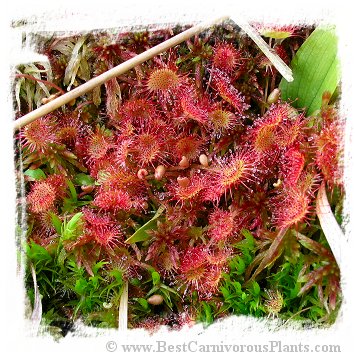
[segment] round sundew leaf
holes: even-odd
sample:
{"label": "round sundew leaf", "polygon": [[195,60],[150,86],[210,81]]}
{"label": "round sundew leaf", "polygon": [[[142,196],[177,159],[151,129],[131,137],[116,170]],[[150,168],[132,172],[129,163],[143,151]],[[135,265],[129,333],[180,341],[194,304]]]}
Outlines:
{"label": "round sundew leaf", "polygon": [[306,109],[308,116],[321,107],[323,93],[327,91],[333,94],[339,82],[340,77],[339,62],[337,55],[337,38],[334,28],[317,28],[302,45],[291,62],[291,68],[293,72],[294,82],[288,82],[283,78],[280,84],[281,95],[283,100],[289,100],[293,101],[293,106]]}

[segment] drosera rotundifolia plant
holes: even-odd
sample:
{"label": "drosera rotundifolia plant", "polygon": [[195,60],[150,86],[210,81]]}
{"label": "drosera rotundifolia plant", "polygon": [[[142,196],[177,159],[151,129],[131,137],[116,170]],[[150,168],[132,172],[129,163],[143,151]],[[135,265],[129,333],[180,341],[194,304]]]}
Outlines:
{"label": "drosera rotundifolia plant", "polygon": [[[128,327],[154,330],[163,325],[176,328],[201,322],[207,324],[232,314],[296,320],[317,326],[327,326],[335,321],[341,300],[340,272],[316,213],[316,200],[320,189],[325,189],[336,219],[341,225],[344,190],[343,173],[343,137],[344,121],[338,113],[338,75],[331,56],[323,58],[324,65],[304,84],[305,76],[320,60],[314,42],[336,48],[334,29],[253,24],[275,53],[293,70],[295,82],[287,83],[255,43],[235,25],[228,22],[214,26],[161,54],[108,81],[103,85],[21,128],[15,135],[16,159],[19,181],[24,177],[26,212],[26,240],[20,246],[26,259],[26,289],[31,305],[36,299],[35,279],[41,298],[42,322],[54,332],[65,335],[78,318],[86,325],[117,328],[122,291],[128,288]],[[13,86],[16,118],[23,115],[182,31],[181,27],[126,33],[99,32],[62,37],[36,36],[38,51],[48,57],[50,63],[32,63],[17,67]],[[306,96],[302,91],[308,84],[310,90]]]}

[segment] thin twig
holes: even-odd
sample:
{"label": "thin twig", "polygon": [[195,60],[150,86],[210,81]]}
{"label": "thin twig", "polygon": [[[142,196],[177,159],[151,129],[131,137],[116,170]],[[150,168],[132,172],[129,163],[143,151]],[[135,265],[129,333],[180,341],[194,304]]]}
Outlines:
{"label": "thin twig", "polygon": [[87,101],[83,102],[76,107],[77,112],[78,111],[83,107],[86,105],[94,104],[93,103],[93,101]]}
{"label": "thin twig", "polygon": [[290,320],[291,320],[298,315],[310,309],[312,307],[308,307],[306,308],[305,308],[297,312],[287,319],[282,325],[283,328]]}
{"label": "thin twig", "polygon": [[213,25],[221,22],[227,19],[227,15],[213,20],[199,24],[161,43],[109,70],[94,78],[65,94],[42,106],[18,119],[14,123],[14,130],[17,130],[24,126],[66,104],[86,93],[103,84],[109,80],[122,74],[142,63],[156,56],[177,45],[195,35],[201,32],[205,29]]}
{"label": "thin twig", "polygon": [[49,81],[40,79],[35,77],[28,74],[26,74],[20,73],[22,74],[17,74],[16,73],[15,78],[25,78],[38,82],[40,82],[48,86],[56,89],[62,94],[66,93],[65,92],[64,90],[55,84]]}

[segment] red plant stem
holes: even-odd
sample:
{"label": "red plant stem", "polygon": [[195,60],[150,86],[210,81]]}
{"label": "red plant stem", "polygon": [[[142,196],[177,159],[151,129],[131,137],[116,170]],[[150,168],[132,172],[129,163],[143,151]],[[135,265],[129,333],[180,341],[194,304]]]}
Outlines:
{"label": "red plant stem", "polygon": [[93,101],[87,101],[83,102],[80,104],[74,109],[79,110],[83,107],[83,106],[88,105],[93,103]]}
{"label": "red plant stem", "polygon": [[60,94],[65,94],[65,91],[61,88],[55,84],[49,81],[39,79],[35,77],[28,74],[16,74],[15,77],[18,78],[25,78],[38,82],[40,82],[46,85],[56,89],[60,92],[62,93]]}

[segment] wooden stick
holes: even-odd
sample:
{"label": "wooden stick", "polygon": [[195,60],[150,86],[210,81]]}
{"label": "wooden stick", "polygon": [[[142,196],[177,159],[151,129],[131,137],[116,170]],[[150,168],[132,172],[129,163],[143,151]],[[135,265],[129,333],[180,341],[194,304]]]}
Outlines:
{"label": "wooden stick", "polygon": [[15,131],[37,119],[72,101],[73,100],[86,93],[103,84],[111,79],[120,75],[140,64],[156,56],[177,45],[195,35],[200,33],[205,29],[215,24],[222,22],[228,18],[228,16],[224,16],[213,20],[199,24],[163,42],[132,58],[113,68],[90,80],[76,88],[29,113],[16,120],[14,123],[14,129]]}
{"label": "wooden stick", "polygon": [[247,33],[247,34],[257,45],[260,49],[285,79],[286,81],[291,82],[293,81],[292,71],[279,56],[275,53],[273,51],[267,43],[263,39],[259,34],[249,23],[242,19],[239,15],[233,14],[230,18],[243,30]]}

